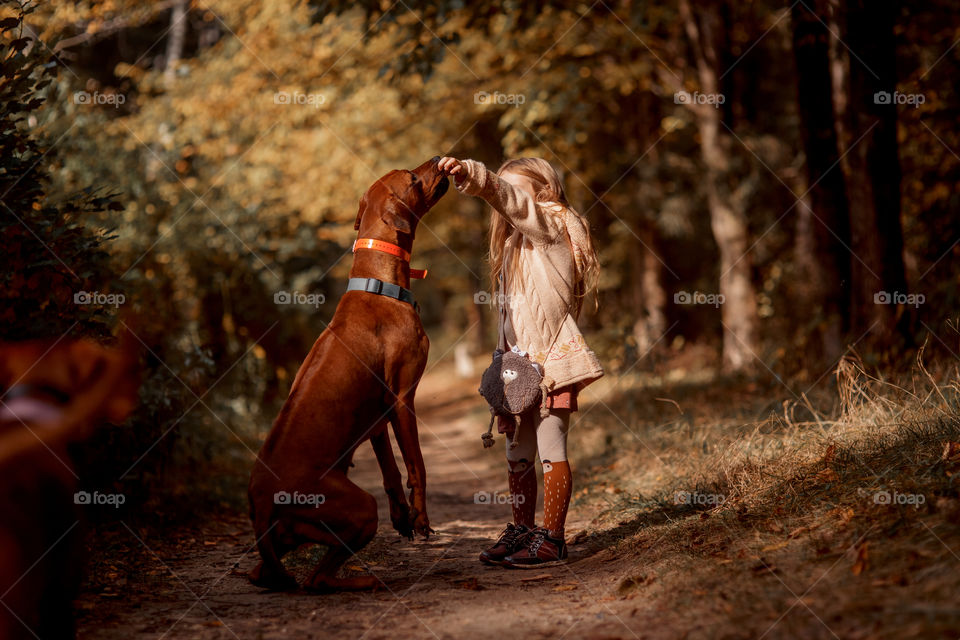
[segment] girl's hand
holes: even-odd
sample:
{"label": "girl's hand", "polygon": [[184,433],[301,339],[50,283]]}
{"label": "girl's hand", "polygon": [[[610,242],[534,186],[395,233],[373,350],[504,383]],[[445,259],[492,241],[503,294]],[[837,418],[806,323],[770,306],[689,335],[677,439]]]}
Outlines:
{"label": "girl's hand", "polygon": [[462,172],[463,167],[460,161],[453,157],[442,157],[437,165],[439,169],[449,175],[453,176],[457,176],[457,174]]}

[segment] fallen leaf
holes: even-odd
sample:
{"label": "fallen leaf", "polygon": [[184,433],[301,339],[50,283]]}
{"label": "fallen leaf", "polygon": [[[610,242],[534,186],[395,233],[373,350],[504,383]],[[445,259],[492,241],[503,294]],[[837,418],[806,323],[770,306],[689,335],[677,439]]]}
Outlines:
{"label": "fallen leaf", "polygon": [[570,591],[578,588],[578,584],[562,584],[564,585],[559,585],[553,588],[553,591]]}
{"label": "fallen leaf", "polygon": [[846,525],[854,518],[855,514],[854,510],[852,508],[848,508],[844,509],[842,508],[837,510],[837,514],[839,518],[841,525]]}
{"label": "fallen leaf", "polygon": [[546,573],[544,574],[539,574],[535,576],[521,578],[520,582],[530,582],[544,580],[554,578],[553,574]]}
{"label": "fallen leaf", "polygon": [[464,589],[477,591],[486,589],[479,583],[478,578],[475,577],[455,583],[459,586]]}
{"label": "fallen leaf", "polygon": [[862,575],[861,574],[868,569],[868,544],[866,541],[858,545],[856,559],[851,569],[852,573],[856,576]]}

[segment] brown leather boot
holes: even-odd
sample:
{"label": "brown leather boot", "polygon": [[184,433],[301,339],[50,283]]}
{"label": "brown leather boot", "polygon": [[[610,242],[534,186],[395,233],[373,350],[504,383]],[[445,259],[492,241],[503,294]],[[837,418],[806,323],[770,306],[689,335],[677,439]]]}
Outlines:
{"label": "brown leather boot", "polygon": [[530,533],[531,529],[523,525],[517,525],[509,522],[494,545],[485,550],[480,553],[479,559],[482,563],[491,565],[500,564],[503,559],[513,553],[523,548],[526,536]]}
{"label": "brown leather boot", "polygon": [[537,527],[529,532],[525,537],[523,547],[516,552],[505,557],[500,564],[505,567],[525,569],[541,567],[545,565],[556,563],[566,560],[567,556],[566,544],[562,537],[558,538],[551,537],[548,530],[542,527]]}

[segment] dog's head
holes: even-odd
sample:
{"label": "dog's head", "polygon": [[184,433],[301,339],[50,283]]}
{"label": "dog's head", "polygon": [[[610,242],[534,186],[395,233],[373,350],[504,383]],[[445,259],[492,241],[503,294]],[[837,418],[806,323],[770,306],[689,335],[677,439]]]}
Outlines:
{"label": "dog's head", "polygon": [[355,227],[356,231],[364,224],[364,235],[376,237],[378,228],[384,225],[395,232],[412,235],[420,218],[428,212],[446,192],[449,185],[448,177],[438,168],[439,157],[436,156],[413,170],[393,170],[376,181],[366,192],[360,201]]}
{"label": "dog's head", "polygon": [[139,385],[138,354],[126,334],[118,348],[107,348],[91,340],[32,341],[0,345],[0,424],[14,425],[34,423],[69,424],[79,428],[68,437],[84,438],[88,429],[102,418],[117,424],[123,421],[136,405]]}

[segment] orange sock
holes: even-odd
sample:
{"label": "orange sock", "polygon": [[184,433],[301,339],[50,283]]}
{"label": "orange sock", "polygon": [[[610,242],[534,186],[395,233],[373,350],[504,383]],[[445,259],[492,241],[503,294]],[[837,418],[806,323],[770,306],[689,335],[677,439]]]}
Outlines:
{"label": "orange sock", "polygon": [[511,505],[515,524],[534,528],[537,497],[537,481],[535,465],[525,460],[517,462],[509,462],[508,483],[510,493],[512,498]]}
{"label": "orange sock", "polygon": [[543,461],[544,475],[544,527],[550,531],[552,535],[562,537],[572,491],[572,475],[568,461],[561,461],[557,462]]}

